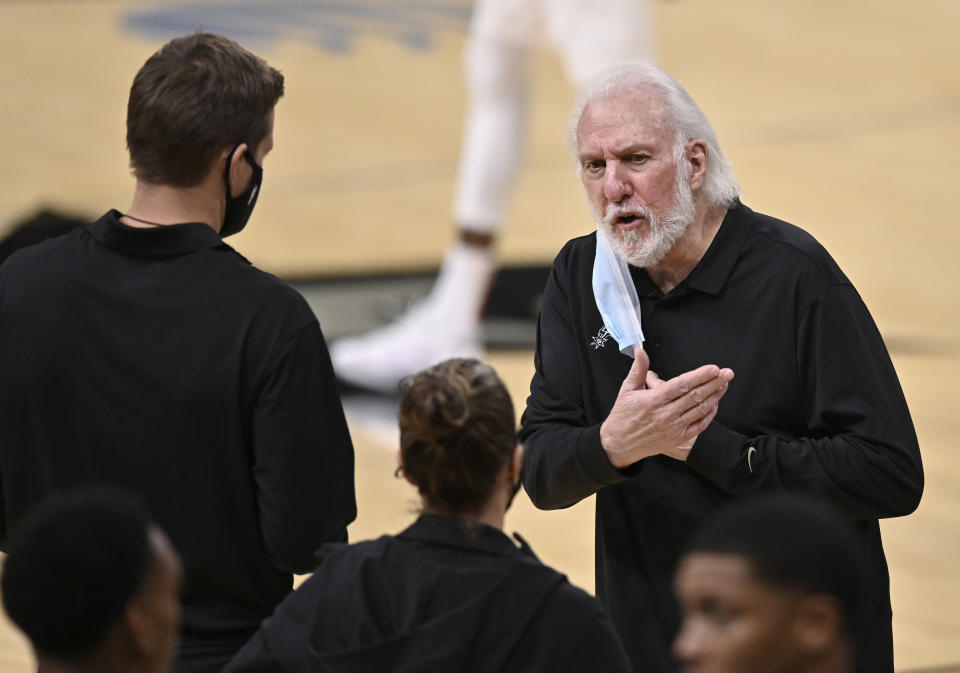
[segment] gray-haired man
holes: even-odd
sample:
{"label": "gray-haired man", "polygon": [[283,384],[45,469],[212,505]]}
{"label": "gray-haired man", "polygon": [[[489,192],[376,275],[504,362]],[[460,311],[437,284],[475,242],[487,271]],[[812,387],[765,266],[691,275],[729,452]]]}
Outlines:
{"label": "gray-haired man", "polygon": [[597,592],[610,613],[638,670],[673,671],[670,646],[679,622],[669,585],[674,565],[690,530],[707,512],[748,492],[788,490],[818,494],[857,524],[867,591],[865,613],[871,616],[855,635],[862,644],[860,670],[893,671],[888,575],[877,518],[913,512],[922,494],[923,474],[916,436],[899,382],[880,335],[859,295],[827,252],[811,236],[793,225],[754,212],[739,202],[739,190],[707,119],[683,88],[661,70],[645,64],[628,64],[603,73],[581,98],[572,118],[572,136],[582,181],[600,231],[569,242],[556,259],[546,287],[539,327],[536,367],[520,436],[526,447],[524,485],[538,508],[562,508],[597,493]]}

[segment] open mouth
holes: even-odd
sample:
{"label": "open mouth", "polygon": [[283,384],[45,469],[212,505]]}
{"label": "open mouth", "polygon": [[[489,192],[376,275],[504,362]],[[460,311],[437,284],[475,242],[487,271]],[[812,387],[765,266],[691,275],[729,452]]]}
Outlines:
{"label": "open mouth", "polygon": [[626,226],[629,227],[640,222],[642,218],[638,215],[634,214],[624,214],[616,217],[614,221],[616,225]]}

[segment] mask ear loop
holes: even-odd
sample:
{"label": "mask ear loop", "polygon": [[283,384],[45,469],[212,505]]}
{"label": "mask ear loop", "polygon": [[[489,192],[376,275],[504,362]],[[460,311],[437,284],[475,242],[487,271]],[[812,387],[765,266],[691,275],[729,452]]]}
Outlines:
{"label": "mask ear loop", "polygon": [[[224,180],[226,188],[226,194],[228,199],[233,198],[231,193],[229,179],[231,164],[231,160],[237,149],[244,143],[239,143],[228,154],[224,171]],[[254,155],[248,147],[245,151],[241,158],[245,159],[255,170],[262,172],[262,167],[258,164]],[[251,200],[254,197],[252,193]]]}
{"label": "mask ear loop", "polygon": [[256,161],[256,159],[248,147],[243,156],[251,166],[253,170],[253,175],[251,178],[255,187],[251,190],[247,202],[248,207],[256,199],[262,179],[263,169]]}

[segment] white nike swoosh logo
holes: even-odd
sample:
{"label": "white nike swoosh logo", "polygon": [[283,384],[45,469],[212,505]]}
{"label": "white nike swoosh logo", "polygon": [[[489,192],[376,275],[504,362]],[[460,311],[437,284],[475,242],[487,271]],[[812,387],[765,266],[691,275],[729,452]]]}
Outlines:
{"label": "white nike swoosh logo", "polygon": [[747,456],[748,462],[748,468],[751,474],[753,474],[753,470],[751,460],[753,453],[756,453],[756,450],[754,446],[749,447]]}

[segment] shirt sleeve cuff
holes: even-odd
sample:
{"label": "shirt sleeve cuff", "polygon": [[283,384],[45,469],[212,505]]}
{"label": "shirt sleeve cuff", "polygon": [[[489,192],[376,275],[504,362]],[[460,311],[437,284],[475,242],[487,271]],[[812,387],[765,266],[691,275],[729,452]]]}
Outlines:
{"label": "shirt sleeve cuff", "polygon": [[748,437],[724,426],[714,420],[704,432],[699,435],[688,456],[686,462],[689,466],[724,489],[729,490],[734,481],[738,465],[743,462],[745,448],[749,442]]}
{"label": "shirt sleeve cuff", "polygon": [[623,473],[612,465],[602,445],[600,438],[600,424],[586,428],[581,434],[577,443],[577,456],[583,468],[592,479],[598,483],[605,485],[609,485],[625,481],[630,476]]}

